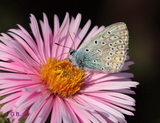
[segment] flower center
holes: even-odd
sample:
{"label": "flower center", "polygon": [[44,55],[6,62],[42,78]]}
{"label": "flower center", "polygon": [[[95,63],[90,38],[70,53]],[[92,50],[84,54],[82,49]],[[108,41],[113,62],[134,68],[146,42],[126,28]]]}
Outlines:
{"label": "flower center", "polygon": [[81,88],[84,82],[82,80],[86,77],[84,76],[85,72],[84,71],[76,67],[73,67],[73,64],[68,61],[64,60],[58,60],[55,58],[49,58],[48,60],[47,58],[46,64],[41,66],[40,73],[40,77],[42,81],[50,91],[54,94],[59,96],[63,98],[70,97],[71,97],[78,92]]}

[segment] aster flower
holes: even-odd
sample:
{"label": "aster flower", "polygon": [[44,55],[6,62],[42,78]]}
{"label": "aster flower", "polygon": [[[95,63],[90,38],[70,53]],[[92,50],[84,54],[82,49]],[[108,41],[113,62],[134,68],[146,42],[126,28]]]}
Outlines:
{"label": "aster flower", "polygon": [[[135,115],[131,112],[134,111],[135,101],[132,97],[128,96],[128,94],[135,94],[134,91],[130,90],[131,87],[135,87],[139,84],[131,80],[133,74],[124,72],[112,73],[109,74],[90,71],[84,71],[76,67],[73,67],[73,64],[66,60],[67,55],[65,53],[69,52],[68,48],[56,45],[54,44],[57,43],[69,47],[77,49],[82,40],[86,41],[104,28],[103,26],[99,28],[96,26],[92,29],[86,37],[85,36],[90,26],[91,22],[90,20],[85,24],[83,28],[79,28],[81,18],[81,14],[78,15],[70,20],[68,12],[67,12],[63,22],[60,27],[58,16],[54,15],[54,31],[53,33],[48,23],[48,20],[45,14],[43,14],[43,21],[40,21],[40,30],[36,18],[31,14],[30,18],[31,22],[30,25],[33,37],[21,26],[19,24],[17,29],[10,29],[7,34],[1,33],[0,39],[3,43],[0,43],[0,69],[5,72],[0,72],[0,96],[7,96],[0,101],[0,104],[4,104],[0,111],[0,112],[4,113],[8,112],[9,113],[7,117],[15,123],[17,123],[26,117],[26,123],[44,123],[51,113],[50,123],[55,123],[119,123],[126,123],[124,115]],[[130,69],[128,67],[134,63],[131,61],[126,61],[121,71]],[[14,113],[15,111],[19,115],[11,115],[10,112]],[[73,40],[75,45],[73,47]]]}

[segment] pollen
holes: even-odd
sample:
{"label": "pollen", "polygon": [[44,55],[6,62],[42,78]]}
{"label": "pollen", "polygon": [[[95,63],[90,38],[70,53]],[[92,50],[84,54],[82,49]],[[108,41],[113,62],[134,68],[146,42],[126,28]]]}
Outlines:
{"label": "pollen", "polygon": [[51,58],[47,59],[45,64],[43,65],[41,65],[40,74],[40,79],[41,79],[43,84],[45,84],[48,90],[55,95],[58,95],[59,97],[66,98],[70,98],[72,97],[80,90],[84,83],[83,81],[86,76],[85,75],[85,71],[76,67],[73,67],[73,63],[70,62],[66,60],[58,60],[55,58]]}

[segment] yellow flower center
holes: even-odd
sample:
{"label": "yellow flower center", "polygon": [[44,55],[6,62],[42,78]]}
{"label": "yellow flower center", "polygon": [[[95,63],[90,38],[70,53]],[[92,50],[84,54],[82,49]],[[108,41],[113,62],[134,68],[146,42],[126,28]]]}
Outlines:
{"label": "yellow flower center", "polygon": [[40,77],[42,81],[46,86],[52,93],[59,96],[63,98],[71,97],[78,92],[81,88],[84,82],[82,80],[86,77],[84,76],[85,72],[84,71],[76,67],[73,67],[73,64],[68,61],[64,60],[58,60],[55,58],[49,58],[48,60],[47,58],[46,64],[41,66],[40,73]]}

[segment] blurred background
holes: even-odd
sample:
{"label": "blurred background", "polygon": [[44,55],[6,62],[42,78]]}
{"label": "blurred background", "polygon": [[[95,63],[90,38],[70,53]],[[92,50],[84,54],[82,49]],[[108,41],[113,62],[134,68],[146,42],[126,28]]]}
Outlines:
{"label": "blurred background", "polygon": [[44,1],[36,0],[32,1],[28,0],[0,0],[0,32],[5,32],[11,28],[17,28],[16,24],[20,24],[28,30],[30,31],[29,26],[29,14],[32,13],[36,16],[37,19],[42,19],[42,12],[46,13],[50,22],[50,24],[53,28],[53,15],[57,14],[61,21],[62,22],[66,12],[69,12],[70,16],[76,17],[77,13],[82,13],[82,20],[81,27],[86,23],[88,19],[92,19],[92,23],[91,28],[95,25],[101,26],[102,25],[108,26],[109,25],[116,22],[124,22],[127,24],[130,35],[129,46],[129,54],[131,59],[136,64],[131,66],[129,72],[133,72],[135,76],[132,80],[137,81],[141,84],[135,90],[137,94],[133,96],[136,100],[136,107],[135,116],[126,116],[128,123],[160,123],[160,92],[159,69],[160,65],[159,62],[160,56],[159,58],[160,30],[160,0],[147,0],[149,1],[141,0],[93,0],[48,0]]}

